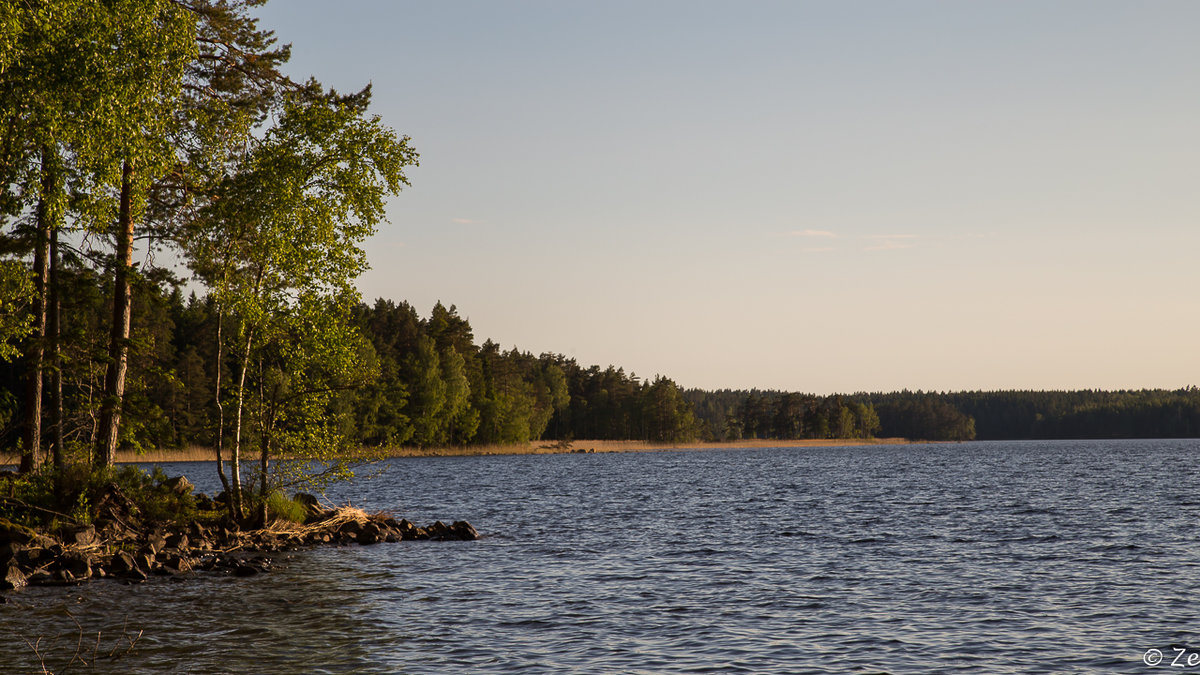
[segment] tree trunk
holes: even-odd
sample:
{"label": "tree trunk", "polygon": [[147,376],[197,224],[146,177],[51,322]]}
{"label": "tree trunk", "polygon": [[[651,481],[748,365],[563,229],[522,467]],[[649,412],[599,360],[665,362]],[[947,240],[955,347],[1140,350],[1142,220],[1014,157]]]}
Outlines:
{"label": "tree trunk", "polygon": [[42,424],[43,374],[47,326],[47,305],[49,281],[49,258],[52,200],[54,178],[48,164],[48,153],[43,149],[42,190],[37,209],[34,260],[35,293],[33,302],[34,328],[30,343],[26,389],[23,445],[19,469],[20,473],[29,473],[39,468],[43,461],[41,432]]}
{"label": "tree trunk", "polygon": [[134,228],[132,211],[133,167],[127,160],[123,165],[117,233],[113,299],[113,313],[110,337],[109,356],[105,379],[105,388],[101,411],[100,434],[95,451],[94,464],[97,468],[114,466],[118,442],[128,360],[131,314],[132,251]]}
{"label": "tree trunk", "polygon": [[[215,448],[218,474],[227,497],[232,494],[230,484],[225,472],[223,462],[224,409],[221,399],[221,392],[223,348],[223,337],[224,309],[219,304],[217,309],[218,317],[216,340],[215,379],[214,398],[218,415],[215,442]],[[230,514],[232,517],[232,500],[227,500],[230,507]]]}
{"label": "tree trunk", "polygon": [[[268,527],[268,496],[269,484],[268,475],[271,437],[274,424],[265,418],[262,425],[262,439],[260,443],[260,500],[258,517],[262,527]],[[273,405],[268,407],[264,401],[264,416],[274,417]]]}
{"label": "tree trunk", "polygon": [[54,465],[60,477],[66,466],[64,442],[62,381],[61,334],[61,304],[59,238],[59,230],[56,226],[51,233],[49,256],[49,280],[50,284],[49,295],[50,307],[48,321],[48,332],[50,356],[50,430]]}
{"label": "tree trunk", "polygon": [[253,332],[247,329],[246,348],[239,377],[234,440],[234,446],[231,452],[231,481],[230,504],[236,518],[240,518],[242,514],[242,496],[240,474],[240,453],[245,395],[245,383],[250,362],[253,339]]}

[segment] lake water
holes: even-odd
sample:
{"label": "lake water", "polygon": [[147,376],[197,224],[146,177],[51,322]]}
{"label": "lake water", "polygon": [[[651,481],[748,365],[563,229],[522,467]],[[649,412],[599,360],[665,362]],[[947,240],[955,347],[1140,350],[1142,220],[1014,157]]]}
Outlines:
{"label": "lake water", "polygon": [[[476,542],[412,542],[311,550],[291,554],[276,571],[248,579],[200,575],[183,581],[157,578],[140,585],[99,582],[67,589],[32,588],[6,594],[0,608],[0,673],[41,672],[29,643],[38,638],[52,668],[74,652],[81,624],[90,646],[99,632],[105,654],[122,634],[143,631],[135,652],[70,672],[137,673],[967,673],[1180,672],[1170,661],[1200,663],[1200,441],[1000,443],[611,454],[394,459],[382,477],[340,489],[333,499],[423,522],[466,518],[485,536]],[[166,465],[212,492],[216,479],[211,465]]]}

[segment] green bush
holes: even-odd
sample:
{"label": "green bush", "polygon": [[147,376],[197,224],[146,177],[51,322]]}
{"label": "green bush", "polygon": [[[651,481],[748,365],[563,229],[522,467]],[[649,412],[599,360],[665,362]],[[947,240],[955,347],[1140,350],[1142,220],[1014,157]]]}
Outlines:
{"label": "green bush", "polygon": [[304,524],[307,514],[305,505],[287,497],[279,491],[274,491],[269,494],[267,501],[268,511],[270,516],[296,523]]}
{"label": "green bush", "polygon": [[197,515],[195,499],[190,493],[181,495],[164,484],[170,479],[160,467],[148,472],[134,465],[91,471],[85,464],[68,465],[60,474],[52,466],[31,474],[7,478],[3,486],[5,499],[0,499],[0,517],[30,527],[41,527],[53,530],[66,522],[89,524],[96,518],[96,510],[110,486],[114,484],[137,507],[141,520],[152,523],[181,524],[194,520]]}

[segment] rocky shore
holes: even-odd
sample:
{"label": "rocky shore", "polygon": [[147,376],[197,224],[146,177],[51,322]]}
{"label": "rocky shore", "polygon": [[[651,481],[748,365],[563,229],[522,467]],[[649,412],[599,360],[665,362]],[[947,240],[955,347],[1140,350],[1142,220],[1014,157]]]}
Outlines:
{"label": "rocky shore", "polygon": [[[368,545],[406,540],[474,540],[480,536],[470,524],[460,520],[448,526],[440,521],[424,527],[383,514],[369,514],[353,507],[323,509],[314,496],[300,495],[296,499],[306,507],[304,523],[277,520],[264,527],[244,530],[220,515],[220,503],[196,494],[200,517],[184,525],[164,525],[143,517],[136,505],[113,483],[106,487],[91,525],[59,525],[54,531],[36,530],[0,518],[0,589],[12,589],[30,585],[71,585],[94,579],[114,579],[126,582],[141,582],[155,575],[168,576],[203,572],[251,577],[272,567],[272,554],[319,545]],[[186,479],[176,479],[179,491],[192,490]]]}

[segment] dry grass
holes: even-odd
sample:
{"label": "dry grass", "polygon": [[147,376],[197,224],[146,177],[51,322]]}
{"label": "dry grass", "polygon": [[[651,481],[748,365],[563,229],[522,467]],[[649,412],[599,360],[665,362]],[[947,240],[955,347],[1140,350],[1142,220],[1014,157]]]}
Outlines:
{"label": "dry grass", "polygon": [[[523,444],[502,444],[459,447],[432,447],[428,448],[400,447],[388,449],[384,454],[391,457],[424,457],[501,455],[556,454],[590,450],[599,453],[624,452],[647,452],[677,450],[711,450],[745,448],[790,447],[839,447],[909,443],[906,439],[886,438],[882,439],[816,439],[794,440],[745,440],[721,442],[696,442],[671,444],[634,441],[583,440],[566,444],[550,441],[540,441]],[[200,446],[191,446],[186,448],[157,450],[141,454],[118,453],[117,462],[158,463],[196,461],[213,461],[215,457],[214,449]]]}
{"label": "dry grass", "polygon": [[129,451],[118,451],[116,455],[116,463],[156,463],[202,461],[211,461],[216,459],[215,451],[212,447],[198,446],[189,446],[181,449],[161,449],[149,451],[140,454]]}
{"label": "dry grass", "polygon": [[[280,519],[273,520],[263,531],[280,534],[306,536],[315,532],[333,532],[339,530],[346,522],[355,521],[361,525],[366,523],[371,517],[364,511],[356,507],[348,506],[336,507],[331,515],[317,522],[307,525]],[[253,531],[248,535],[253,536]]]}

